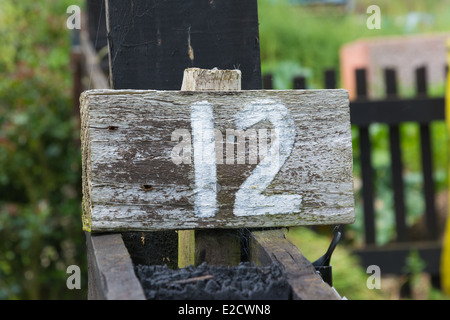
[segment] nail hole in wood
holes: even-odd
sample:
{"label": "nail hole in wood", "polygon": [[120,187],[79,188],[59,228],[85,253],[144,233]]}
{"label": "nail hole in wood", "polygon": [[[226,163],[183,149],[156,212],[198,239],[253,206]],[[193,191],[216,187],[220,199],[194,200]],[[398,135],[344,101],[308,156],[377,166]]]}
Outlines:
{"label": "nail hole in wood", "polygon": [[141,188],[145,191],[151,191],[153,190],[153,186],[151,185],[143,185]]}
{"label": "nail hole in wood", "polygon": [[114,131],[118,130],[118,127],[116,126],[108,126],[108,131]]}

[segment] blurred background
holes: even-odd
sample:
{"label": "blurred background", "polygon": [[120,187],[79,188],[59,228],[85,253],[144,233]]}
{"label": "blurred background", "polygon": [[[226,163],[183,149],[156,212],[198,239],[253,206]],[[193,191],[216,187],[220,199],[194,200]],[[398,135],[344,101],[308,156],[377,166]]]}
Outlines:
{"label": "blurred background", "polygon": [[81,197],[81,165],[79,143],[79,126],[72,98],[72,74],[70,66],[71,37],[66,25],[68,6],[74,4],[82,5],[82,1],[19,1],[0,0],[0,299],[65,299],[86,297],[85,293],[75,290],[68,290],[66,286],[66,267],[74,264],[86,269],[85,242],[80,219]]}
{"label": "blurred background", "polygon": [[[72,30],[67,29],[66,22],[70,15],[66,11],[70,5],[78,5],[84,10],[86,5],[84,0],[0,0],[0,299],[85,299],[87,295],[87,274],[85,236],[81,224],[81,167],[78,110],[73,98],[74,81]],[[428,97],[441,98],[445,97],[446,73],[446,40],[450,35],[450,0],[378,0],[258,0],[261,65],[265,85],[277,89],[290,89],[295,87],[293,79],[301,78],[303,87],[310,89],[324,89],[326,81],[326,71],[334,70],[336,87],[349,89],[351,99],[356,99],[354,70],[365,68],[367,78],[367,95],[369,99],[386,99],[383,69],[396,69],[398,95],[406,100],[416,96],[415,68],[427,67]],[[369,290],[366,285],[368,274],[356,251],[366,246],[365,238],[360,157],[360,130],[353,125],[355,202],[357,219],[355,224],[345,227],[345,237],[332,257],[334,286],[342,296],[352,299],[449,299],[440,288],[440,279],[426,271],[430,263],[437,263],[420,255],[413,242],[407,242],[408,256],[399,273],[390,275],[383,274],[381,290]],[[371,163],[373,169],[375,225],[376,231],[373,245],[382,248],[395,244],[397,238],[388,125],[375,123],[370,125],[369,133],[372,146]],[[407,240],[415,240],[426,226],[424,220],[426,201],[423,195],[424,180],[422,172],[420,124],[407,122],[399,126],[402,154],[406,223],[410,234]],[[448,182],[448,147],[446,122],[442,119],[429,124],[431,146],[434,199],[438,229],[432,243],[441,248],[447,214]],[[290,228],[288,236],[312,262],[325,252],[330,240],[330,228]],[[82,271],[82,290],[68,290],[66,268],[71,265],[79,265]],[[368,19],[373,15],[366,10],[371,4],[380,7],[380,29],[368,28]]]}

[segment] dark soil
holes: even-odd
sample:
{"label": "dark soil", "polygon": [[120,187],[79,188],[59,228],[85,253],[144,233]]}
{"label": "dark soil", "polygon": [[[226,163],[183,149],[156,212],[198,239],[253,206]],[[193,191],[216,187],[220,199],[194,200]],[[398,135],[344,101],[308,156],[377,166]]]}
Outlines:
{"label": "dark soil", "polygon": [[136,273],[142,284],[147,299],[152,300],[288,300],[290,291],[288,282],[279,265],[274,264],[264,267],[257,266],[248,262],[244,262],[235,267],[215,266],[208,266],[205,262],[197,267],[189,266],[185,268],[174,270],[165,265],[139,265],[135,267]]}
{"label": "dark soil", "polygon": [[125,245],[130,254],[134,265],[161,265],[166,264],[171,268],[177,268],[178,246],[178,234],[174,231],[160,231],[158,232],[125,232],[121,234]]}

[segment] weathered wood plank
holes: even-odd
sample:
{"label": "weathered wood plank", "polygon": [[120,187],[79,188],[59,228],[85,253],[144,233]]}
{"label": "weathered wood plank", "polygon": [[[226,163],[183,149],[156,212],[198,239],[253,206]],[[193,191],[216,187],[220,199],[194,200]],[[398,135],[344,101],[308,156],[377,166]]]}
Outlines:
{"label": "weathered wood plank", "polygon": [[250,260],[260,265],[268,265],[274,262],[280,263],[286,275],[292,291],[292,299],[297,300],[340,300],[340,298],[322,279],[315,271],[315,269],[312,265],[302,254],[299,249],[287,240],[281,230],[270,230],[266,231],[257,231],[251,232],[250,239]]}
{"label": "weathered wood plank", "polygon": [[[83,93],[81,104],[84,196],[84,225],[86,230],[96,231],[258,227],[352,223],[354,219],[351,134],[347,91],[343,90],[237,91],[219,92],[141,91],[127,90],[94,90]],[[237,129],[244,129],[253,139],[248,145],[243,143]],[[210,130],[206,138],[204,133],[209,125]],[[273,142],[269,133],[276,134]]]}
{"label": "weathered wood plank", "polygon": [[91,301],[93,299],[100,300],[145,300],[145,296],[141,285],[135,274],[131,259],[120,234],[94,235],[87,233],[86,239],[88,250],[89,276],[89,288],[88,297]]}

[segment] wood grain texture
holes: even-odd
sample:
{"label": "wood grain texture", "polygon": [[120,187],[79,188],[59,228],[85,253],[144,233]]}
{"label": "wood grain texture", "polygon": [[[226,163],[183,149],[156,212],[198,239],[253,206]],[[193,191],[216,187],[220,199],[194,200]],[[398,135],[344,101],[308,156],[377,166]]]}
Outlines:
{"label": "wood grain texture", "polygon": [[313,266],[303,255],[300,250],[287,240],[281,230],[269,230],[267,231],[252,231],[250,237],[250,260],[260,265],[269,265],[275,262],[281,265],[286,275],[291,288],[292,300],[340,300],[340,297],[322,279],[316,272]]}
{"label": "wood grain texture", "polygon": [[216,68],[210,70],[197,68],[189,68],[184,71],[183,81],[181,87],[181,91],[230,91],[241,90],[241,76],[242,74],[240,70],[220,70]]}
{"label": "wood grain texture", "polygon": [[[83,93],[81,102],[83,170],[83,216],[84,228],[93,232],[110,231],[259,227],[330,224],[345,224],[354,222],[354,209],[352,167],[352,154],[348,94],[345,90],[234,91],[220,92],[140,91],[134,90],[91,90]],[[266,197],[277,195],[299,195],[302,199],[300,211],[291,214],[255,215],[236,216],[233,212],[236,193],[255,168],[257,164],[225,164],[217,164],[217,177],[218,187],[217,198],[218,212],[212,217],[198,217],[194,211],[195,194],[194,167],[192,162],[176,164],[172,161],[172,151],[179,142],[171,140],[172,132],[181,129],[191,133],[191,106],[204,100],[214,106],[214,127],[225,135],[226,129],[236,129],[235,119],[239,119],[242,112],[252,108],[252,102],[262,103],[266,102],[282,104],[288,111],[296,132],[292,152],[264,193]],[[272,123],[262,120],[250,128],[273,130]]]}
{"label": "wood grain texture", "polygon": [[132,261],[120,234],[92,235],[86,233],[86,243],[88,248],[89,278],[89,289],[88,296],[89,300],[145,300],[144,292],[141,284],[135,274]]}

